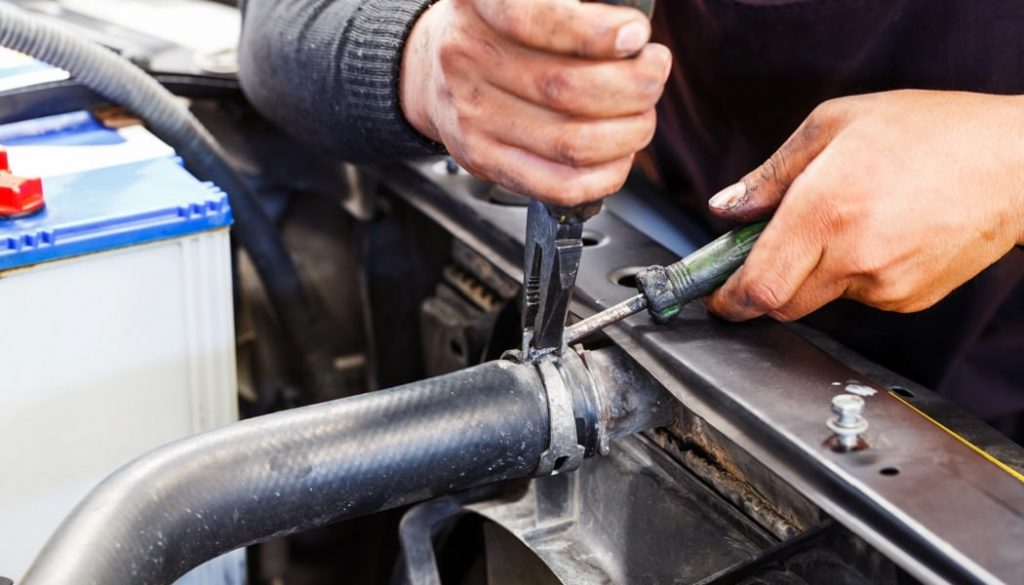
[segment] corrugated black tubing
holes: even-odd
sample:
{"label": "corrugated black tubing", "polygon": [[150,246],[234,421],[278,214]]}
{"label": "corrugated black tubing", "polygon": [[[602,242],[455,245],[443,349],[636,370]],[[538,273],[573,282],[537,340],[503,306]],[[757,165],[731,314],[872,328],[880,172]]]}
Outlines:
{"label": "corrugated black tubing", "polygon": [[546,394],[533,366],[493,361],[459,372],[386,390],[250,419],[166,445],[126,465],[97,486],[64,521],[37,557],[21,585],[137,585],[170,583],[200,563],[242,546],[490,482],[532,475],[549,438]]}
{"label": "corrugated black tubing", "polygon": [[68,71],[82,84],[104,98],[124,107],[140,118],[153,133],[174,148],[183,159],[188,169],[198,177],[216,184],[228,194],[234,215],[233,234],[249,254],[292,347],[303,361],[304,372],[317,400],[337,395],[332,358],[325,342],[324,321],[317,318],[310,295],[271,221],[259,206],[248,186],[227,162],[223,151],[214,138],[176,98],[145,72],[113,52],[9,5],[0,4],[0,46],[16,50]]}

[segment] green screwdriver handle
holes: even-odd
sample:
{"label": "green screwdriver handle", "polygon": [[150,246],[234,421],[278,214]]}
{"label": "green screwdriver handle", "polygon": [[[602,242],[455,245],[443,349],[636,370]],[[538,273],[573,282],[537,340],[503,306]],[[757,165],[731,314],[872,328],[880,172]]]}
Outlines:
{"label": "green screwdriver handle", "polygon": [[599,0],[602,2],[608,4],[627,6],[633,7],[645,13],[648,18],[651,18],[654,10],[655,0]]}
{"label": "green screwdriver handle", "polygon": [[758,222],[728,232],[688,256],[669,266],[652,266],[637,274],[638,288],[645,298],[649,312],[656,322],[665,323],[677,315],[685,304],[709,294],[725,282],[743,263],[767,223]]}

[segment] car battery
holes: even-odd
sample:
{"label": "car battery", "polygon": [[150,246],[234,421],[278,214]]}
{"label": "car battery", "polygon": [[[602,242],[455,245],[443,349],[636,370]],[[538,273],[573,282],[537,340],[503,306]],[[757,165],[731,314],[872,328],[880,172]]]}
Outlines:
{"label": "car battery", "polygon": [[[237,420],[231,261],[228,233],[232,213],[226,195],[215,186],[192,177],[169,147],[136,122],[113,129],[88,112],[75,112],[0,126],[0,191],[0,274],[0,425],[4,438],[0,454],[0,575],[18,580],[63,518],[104,477],[140,454],[173,440]],[[194,570],[181,583],[244,583],[244,551],[237,551]]]}
{"label": "car battery", "polygon": [[63,81],[70,77],[66,71],[48,65],[21,53],[0,47],[0,92],[20,89],[38,84]]}

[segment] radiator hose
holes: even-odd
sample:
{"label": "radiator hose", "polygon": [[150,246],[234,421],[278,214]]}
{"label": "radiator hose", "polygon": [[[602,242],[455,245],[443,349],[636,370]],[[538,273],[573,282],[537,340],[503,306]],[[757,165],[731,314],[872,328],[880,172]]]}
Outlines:
{"label": "radiator hose", "polygon": [[312,299],[272,222],[259,205],[245,181],[228,163],[224,152],[213,137],[177,98],[141,69],[107,49],[10,5],[0,3],[0,46],[16,50],[67,71],[80,83],[105,99],[122,106],[140,118],[153,133],[173,148],[183,159],[187,168],[199,178],[213,182],[228,194],[234,218],[233,233],[254,264],[277,316],[285,331],[291,348],[300,356],[314,399],[322,400],[336,395],[338,387],[322,328],[323,320],[317,318]]}
{"label": "radiator hose", "polygon": [[[175,442],[144,455],[103,480],[67,517],[36,558],[21,585],[130,585],[170,583],[201,563],[242,546],[487,483],[551,472],[545,461],[559,455],[555,430],[567,424],[578,429],[570,443],[590,454],[600,451],[598,435],[608,438],[635,431],[640,418],[646,427],[667,423],[669,401],[654,380],[631,377],[628,386],[601,382],[612,377],[588,372],[576,355],[572,354],[574,373],[563,372],[556,385],[535,365],[498,361],[399,387],[254,418]],[[549,390],[557,387],[574,395],[568,414],[557,421]],[[588,380],[569,390],[565,382],[581,375]],[[621,395],[616,400],[605,400],[605,393]]]}

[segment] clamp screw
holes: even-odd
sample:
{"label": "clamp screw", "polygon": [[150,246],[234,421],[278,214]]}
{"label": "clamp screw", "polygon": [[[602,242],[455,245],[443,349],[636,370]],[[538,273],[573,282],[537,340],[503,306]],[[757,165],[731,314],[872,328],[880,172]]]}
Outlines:
{"label": "clamp screw", "polygon": [[849,451],[857,449],[860,443],[860,435],[868,429],[868,422],[862,415],[865,404],[864,400],[860,396],[849,394],[841,394],[832,397],[831,409],[835,416],[831,417],[826,423],[829,429],[835,433],[838,450]]}

